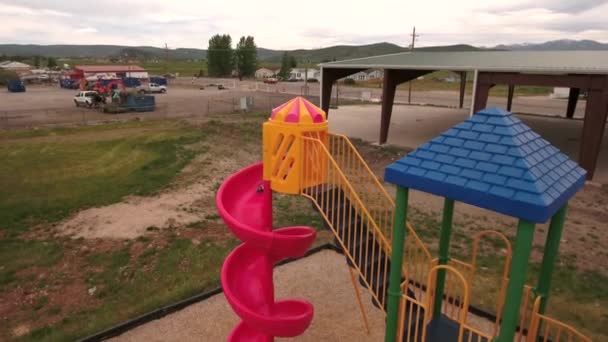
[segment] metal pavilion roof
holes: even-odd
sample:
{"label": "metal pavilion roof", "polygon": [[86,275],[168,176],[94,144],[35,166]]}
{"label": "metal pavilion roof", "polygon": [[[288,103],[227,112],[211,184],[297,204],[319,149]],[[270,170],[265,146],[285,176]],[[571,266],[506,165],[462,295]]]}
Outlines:
{"label": "metal pavilion roof", "polygon": [[365,69],[374,68],[401,69],[466,71],[470,70],[504,72],[570,73],[587,74],[608,74],[608,51],[479,51],[457,52],[419,52],[415,51],[347,60],[320,64],[322,68],[361,68]]}
{"label": "metal pavilion roof", "polygon": [[411,152],[385,169],[385,181],[405,187],[423,191],[534,222],[543,223],[558,210],[584,185],[586,172],[574,162],[510,113],[497,108],[489,108],[483,110]]}

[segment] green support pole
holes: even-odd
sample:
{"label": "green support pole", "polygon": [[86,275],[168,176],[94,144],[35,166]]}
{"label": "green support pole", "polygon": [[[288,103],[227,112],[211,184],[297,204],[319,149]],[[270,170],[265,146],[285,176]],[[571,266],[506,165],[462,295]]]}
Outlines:
{"label": "green support pole", "polygon": [[561,239],[564,224],[567,210],[567,203],[554,215],[551,221],[546,239],[540,273],[536,291],[541,297],[539,312],[544,314],[547,304],[551,285],[551,281],[555,263],[558,255],[558,251]]}
{"label": "green support pole", "polygon": [[[449,257],[449,247],[452,228],[453,215],[454,201],[445,197],[444,204],[440,236],[438,261],[439,265],[444,265],[448,263]],[[437,272],[433,315],[433,319],[437,317],[441,314],[441,307],[443,298],[443,294],[445,286],[446,272],[443,268]]]}
{"label": "green support pole", "polygon": [[403,248],[406,230],[406,225],[408,201],[408,189],[400,186],[397,189],[395,205],[392,243],[391,264],[390,269],[388,294],[387,317],[387,321],[385,335],[385,342],[396,342],[398,322],[398,309],[402,293],[400,285],[402,273],[401,275],[403,252]]}
{"label": "green support pole", "polygon": [[506,295],[502,313],[502,320],[500,328],[500,333],[495,341],[500,342],[511,342],[513,341],[517,324],[523,291],[525,283],[529,259],[533,241],[534,229],[535,224],[531,222],[520,220],[518,225],[514,251],[510,269]]}

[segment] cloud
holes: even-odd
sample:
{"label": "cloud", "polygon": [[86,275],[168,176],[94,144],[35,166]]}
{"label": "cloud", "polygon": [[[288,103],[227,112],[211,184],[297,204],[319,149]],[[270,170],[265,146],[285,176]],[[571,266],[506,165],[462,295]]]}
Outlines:
{"label": "cloud", "polygon": [[96,33],[99,31],[96,28],[92,27],[85,27],[81,28],[75,29],[75,32],[78,33],[82,34],[85,33]]}
{"label": "cloud", "polygon": [[16,15],[31,16],[48,16],[65,17],[69,17],[73,16],[70,13],[46,8],[41,8],[35,9],[27,7],[21,6],[4,4],[0,3],[0,16]]}
{"label": "cloud", "polygon": [[414,7],[404,0],[376,0],[373,10],[355,2],[348,4],[323,0],[309,0],[304,8],[285,9],[284,0],[266,0],[262,3],[243,0],[205,2],[190,0],[114,0],[94,1],[72,0],[53,1],[41,0],[0,0],[0,20],[4,28],[0,32],[0,42],[25,43],[84,43],[144,45],[206,48],[208,39],[216,33],[229,33],[236,42],[240,36],[253,35],[258,46],[277,49],[316,48],[340,44],[364,44],[386,41],[405,46],[409,45],[412,25],[420,35],[416,46],[443,45],[465,43],[476,45],[493,46],[503,43],[534,42],[566,38],[608,40],[608,22],[604,20],[608,14],[607,1],[589,0],[568,1],[558,0],[509,0],[507,4],[493,3],[483,0],[441,0],[420,2]]}
{"label": "cloud", "polygon": [[514,12],[531,9],[545,9],[556,13],[573,14],[579,14],[605,5],[607,1],[605,0],[575,0],[571,1],[557,0],[513,0],[506,3],[498,3],[490,5],[490,11],[497,13]]}

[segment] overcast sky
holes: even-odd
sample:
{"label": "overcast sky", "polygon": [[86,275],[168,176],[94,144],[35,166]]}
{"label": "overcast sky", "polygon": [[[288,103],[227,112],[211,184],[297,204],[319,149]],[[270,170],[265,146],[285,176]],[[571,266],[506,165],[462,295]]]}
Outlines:
{"label": "overcast sky", "polygon": [[385,0],[354,0],[350,1],[324,0],[292,1],[264,0],[256,1],[246,0],[200,1],[191,0],[103,0],[99,1],[73,0],[50,1],[44,0],[0,0],[0,43],[39,44],[107,44],[164,46],[165,42],[172,48],[181,47],[206,48],[208,40],[214,33],[229,33],[235,42],[241,35],[253,35],[258,46],[275,49],[316,48],[340,44],[362,44],[386,41],[405,46],[409,44],[411,30],[414,25],[420,35],[416,46],[442,45],[464,43],[482,46],[493,46],[503,43],[538,42],[559,39],[590,39],[608,42],[608,0],[513,0],[499,1],[477,0],[439,0],[431,1]]}

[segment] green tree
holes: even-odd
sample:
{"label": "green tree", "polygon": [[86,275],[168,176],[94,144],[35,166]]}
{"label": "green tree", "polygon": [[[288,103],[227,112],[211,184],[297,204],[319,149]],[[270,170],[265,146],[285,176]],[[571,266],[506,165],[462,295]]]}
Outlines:
{"label": "green tree", "polygon": [[47,66],[49,69],[53,69],[57,67],[57,63],[56,59],[52,57],[48,57],[47,62]]}
{"label": "green tree", "polygon": [[296,68],[297,66],[297,62],[295,57],[294,56],[290,56],[289,63],[290,67],[292,68]]}
{"label": "green tree", "polygon": [[254,41],[254,37],[250,36],[244,37],[244,36],[240,38],[239,42],[236,47],[235,56],[237,71],[238,69],[239,78],[243,76],[248,77],[254,76],[257,65],[257,47]]}
{"label": "green tree", "polygon": [[208,64],[208,74],[213,77],[228,76],[231,74],[233,67],[233,58],[232,41],[230,35],[224,34],[226,35],[215,34],[209,41],[207,56]]}
{"label": "green tree", "polygon": [[285,80],[289,78],[289,75],[292,67],[291,66],[291,59],[289,55],[285,52],[282,57],[281,62],[281,67],[278,75],[281,79]]}
{"label": "green tree", "polygon": [[37,55],[33,57],[33,63],[36,68],[39,68],[41,64],[41,57]]}
{"label": "green tree", "polygon": [[11,80],[19,80],[19,77],[15,71],[10,70],[6,70],[0,69],[0,85],[4,86],[5,85]]}

